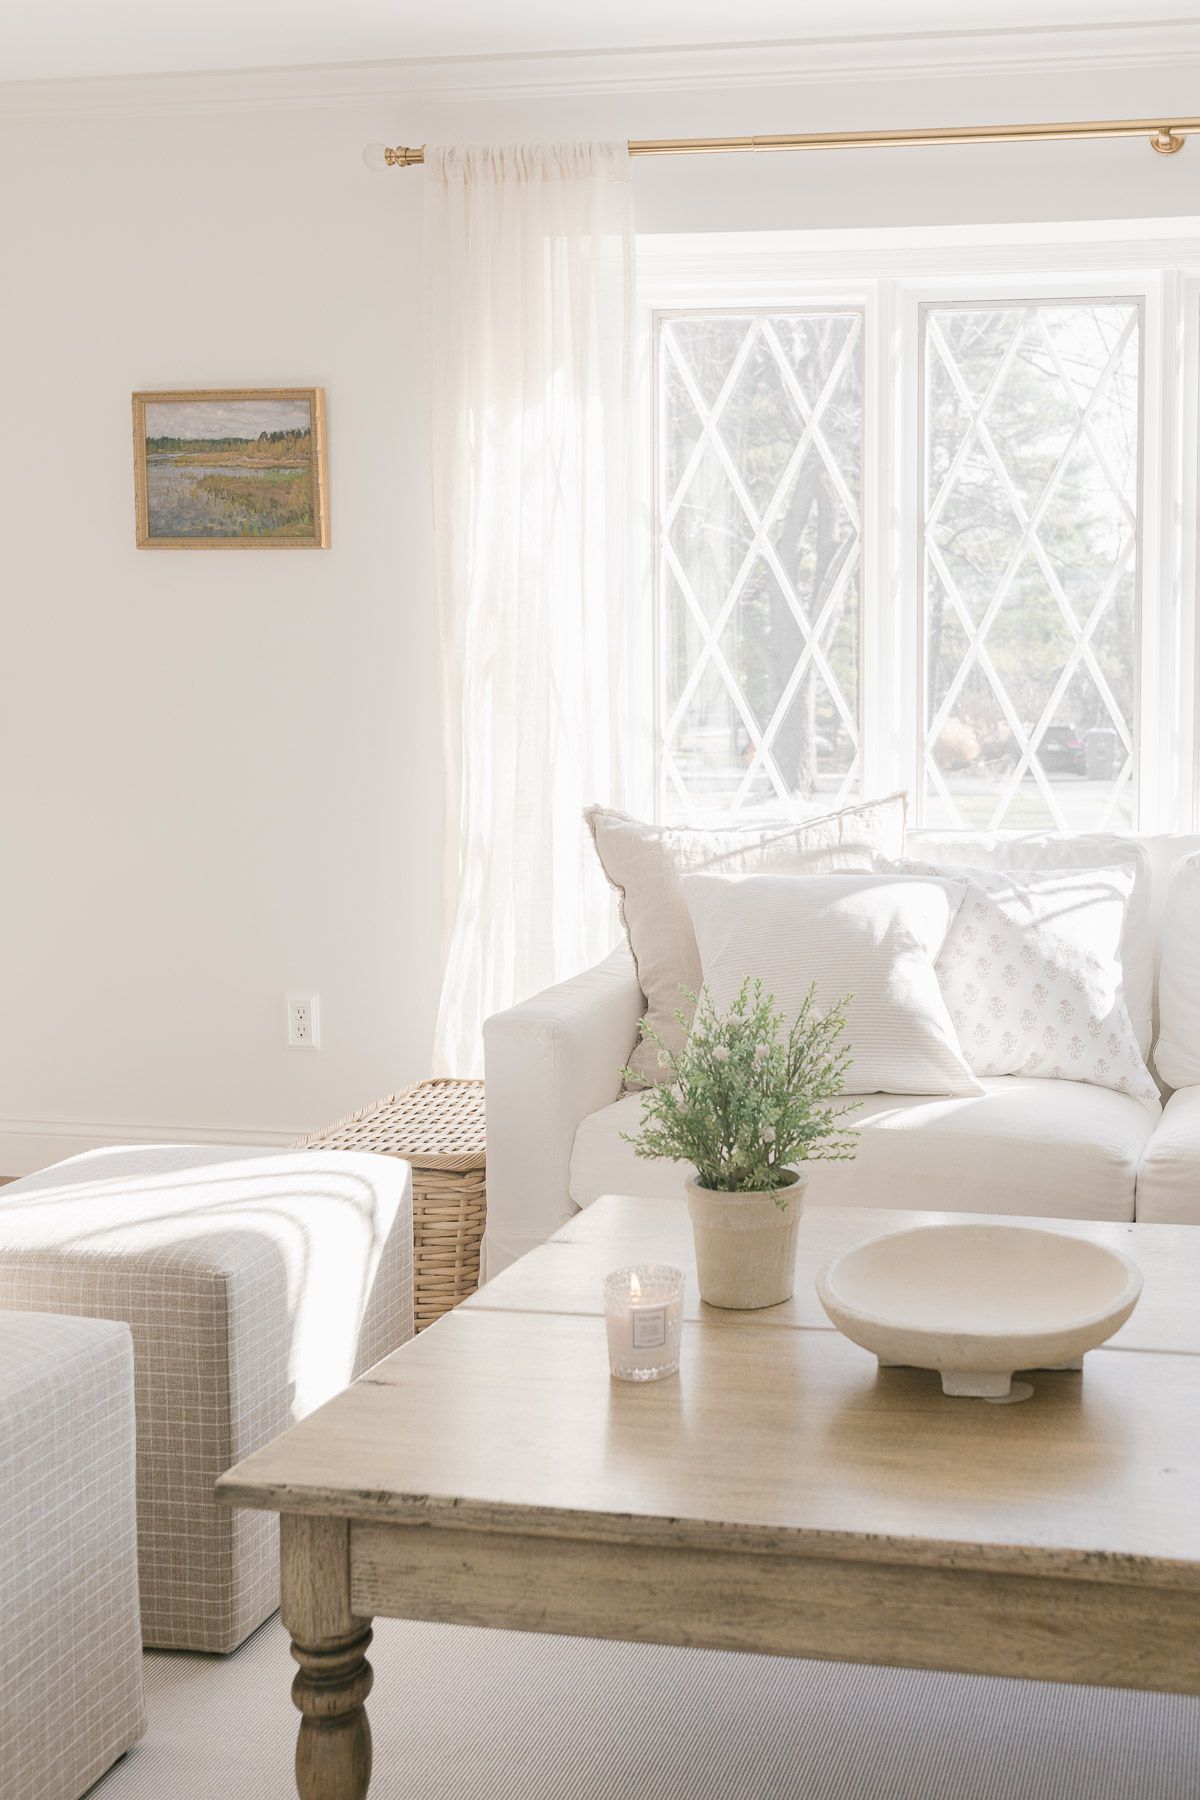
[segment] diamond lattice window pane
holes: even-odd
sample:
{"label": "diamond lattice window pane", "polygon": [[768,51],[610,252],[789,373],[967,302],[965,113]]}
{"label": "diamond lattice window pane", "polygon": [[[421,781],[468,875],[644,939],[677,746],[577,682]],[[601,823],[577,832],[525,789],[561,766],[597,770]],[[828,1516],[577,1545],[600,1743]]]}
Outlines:
{"label": "diamond lattice window pane", "polygon": [[1140,411],[1140,313],[1132,300],[972,307],[936,306],[924,310],[924,477],[925,759],[923,819],[952,827],[1094,829],[1133,823]]}
{"label": "diamond lattice window pane", "polygon": [[857,793],[859,780],[862,487],[862,319],[857,310],[665,317],[660,333],[658,504],[663,805],[667,815],[774,813],[800,814],[823,809]]}
{"label": "diamond lattice window pane", "polygon": [[676,574],[679,583],[712,626],[721,618],[731,588],[751,549],[755,535],[731,476],[712,442],[701,442],[686,472],[686,485],[677,491],[677,501],[664,522],[663,543],[667,566]]}

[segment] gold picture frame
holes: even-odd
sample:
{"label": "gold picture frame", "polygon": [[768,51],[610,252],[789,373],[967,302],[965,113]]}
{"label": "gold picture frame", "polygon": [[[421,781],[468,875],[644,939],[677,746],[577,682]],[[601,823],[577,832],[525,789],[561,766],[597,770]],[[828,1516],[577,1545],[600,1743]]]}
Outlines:
{"label": "gold picture frame", "polygon": [[329,529],[323,388],[266,388],[138,392],[132,396],[137,548],[150,549],[281,549],[329,547]]}

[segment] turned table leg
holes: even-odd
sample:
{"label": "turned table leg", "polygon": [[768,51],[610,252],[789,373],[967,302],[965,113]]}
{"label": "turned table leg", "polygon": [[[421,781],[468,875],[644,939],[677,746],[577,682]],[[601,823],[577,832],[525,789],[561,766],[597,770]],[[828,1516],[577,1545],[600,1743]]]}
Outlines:
{"label": "turned table leg", "polygon": [[364,1705],[374,1677],[365,1654],[372,1637],[369,1621],[353,1615],[350,1608],[349,1571],[349,1526],[344,1520],[285,1515],[281,1519],[282,1616],[292,1639],[292,1653],[299,1666],[291,1694],[302,1716],[296,1752],[296,1782],[300,1800],[365,1800],[371,1776],[371,1734]]}

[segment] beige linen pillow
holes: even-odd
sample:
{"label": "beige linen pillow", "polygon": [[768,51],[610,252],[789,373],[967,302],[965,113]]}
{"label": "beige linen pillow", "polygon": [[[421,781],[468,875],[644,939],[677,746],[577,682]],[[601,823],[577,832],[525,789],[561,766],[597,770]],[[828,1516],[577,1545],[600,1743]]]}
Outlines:
{"label": "beige linen pillow", "polygon": [[[766,822],[718,828],[652,825],[600,805],[588,808],[584,813],[605,875],[619,895],[621,916],[647,1005],[644,1019],[676,1054],[686,1042],[688,1025],[680,1025],[675,1012],[682,1011],[689,1023],[693,1009],[680,988],[697,991],[702,979],[699,953],[681,883],[690,874],[820,874],[873,869],[875,856],[896,857],[902,855],[908,796],[901,793],[802,822]],[[639,1080],[653,1086],[664,1079],[655,1042],[641,1040],[630,1058],[630,1067]]]}
{"label": "beige linen pillow", "polygon": [[848,1094],[979,1095],[984,1091],[965,1061],[934,968],[968,886],[962,881],[850,872],[806,877],[692,875],[682,883],[699,945],[705,990],[719,1014],[728,1010],[746,978],[760,980],[783,1014],[785,1030],[795,1021],[812,984],[817,1006],[823,1011],[847,996],[845,1042],[852,1054],[843,1090]]}

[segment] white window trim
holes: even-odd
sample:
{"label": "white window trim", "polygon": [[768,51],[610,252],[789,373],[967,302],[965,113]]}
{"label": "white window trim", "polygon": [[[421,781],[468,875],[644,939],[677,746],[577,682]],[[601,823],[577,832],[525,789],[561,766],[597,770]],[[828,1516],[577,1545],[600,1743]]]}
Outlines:
{"label": "white window trim", "polygon": [[658,312],[799,305],[864,307],[864,514],[862,642],[863,794],[908,788],[917,823],[924,791],[920,716],[922,583],[918,520],[919,330],[921,305],[930,301],[1015,300],[1054,296],[1137,299],[1142,305],[1143,426],[1140,523],[1136,829],[1144,834],[1200,828],[1200,632],[1197,621],[1200,430],[1200,220],[1116,222],[1099,235],[1095,224],[1019,228],[862,231],[641,237],[638,246],[640,377],[639,491],[648,497],[633,564],[648,604],[638,609],[631,655],[641,745],[634,762],[645,772],[632,804],[656,806],[659,793],[659,720],[656,695],[657,563],[649,482],[656,463],[653,441],[655,316]]}

